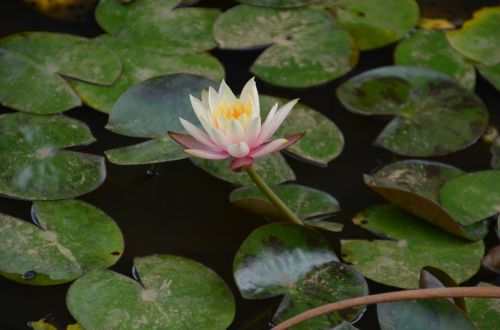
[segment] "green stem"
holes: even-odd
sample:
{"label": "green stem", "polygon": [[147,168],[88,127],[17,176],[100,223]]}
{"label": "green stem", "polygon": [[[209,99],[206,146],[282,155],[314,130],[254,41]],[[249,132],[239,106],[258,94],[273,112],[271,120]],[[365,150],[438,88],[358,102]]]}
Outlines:
{"label": "green stem", "polygon": [[245,169],[248,174],[258,187],[268,198],[272,203],[275,206],[285,215],[287,219],[293,223],[303,225],[303,222],[298,218],[296,214],[289,209],[286,205],[273,191],[262,178],[253,168],[252,166],[246,166]]}

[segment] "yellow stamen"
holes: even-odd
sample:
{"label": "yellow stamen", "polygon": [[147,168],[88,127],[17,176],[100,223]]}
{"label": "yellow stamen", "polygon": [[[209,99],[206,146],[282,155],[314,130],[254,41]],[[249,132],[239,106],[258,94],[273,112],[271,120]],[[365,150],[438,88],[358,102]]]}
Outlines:
{"label": "yellow stamen", "polygon": [[246,115],[250,117],[252,106],[251,104],[245,104],[240,101],[237,101],[229,106],[222,104],[219,106],[215,114],[217,118],[223,116],[228,122],[232,119],[239,120],[241,116]]}

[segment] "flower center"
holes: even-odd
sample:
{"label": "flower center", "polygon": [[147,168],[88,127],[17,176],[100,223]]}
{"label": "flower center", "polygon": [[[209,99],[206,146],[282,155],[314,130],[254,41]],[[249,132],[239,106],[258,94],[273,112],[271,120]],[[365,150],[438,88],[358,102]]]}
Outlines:
{"label": "flower center", "polygon": [[232,119],[238,120],[241,116],[245,115],[248,117],[250,116],[252,108],[251,104],[244,105],[241,101],[238,101],[228,106],[222,103],[219,107],[216,112],[216,116],[218,117],[223,116],[228,122]]}

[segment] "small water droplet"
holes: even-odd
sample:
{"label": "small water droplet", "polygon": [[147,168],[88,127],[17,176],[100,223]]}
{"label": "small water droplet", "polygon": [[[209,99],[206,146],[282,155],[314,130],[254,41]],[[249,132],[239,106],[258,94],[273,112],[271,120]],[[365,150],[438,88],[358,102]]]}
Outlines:
{"label": "small water droplet", "polygon": [[21,275],[21,278],[24,280],[30,280],[34,278],[37,274],[35,271],[29,271]]}

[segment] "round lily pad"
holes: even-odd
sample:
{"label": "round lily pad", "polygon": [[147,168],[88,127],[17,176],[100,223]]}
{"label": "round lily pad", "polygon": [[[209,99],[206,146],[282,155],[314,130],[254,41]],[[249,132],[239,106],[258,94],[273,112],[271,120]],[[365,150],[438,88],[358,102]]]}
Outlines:
{"label": "round lily pad", "polygon": [[482,76],[487,80],[499,91],[500,91],[500,63],[496,63],[498,64],[488,66],[482,65],[476,65],[476,67]]}
{"label": "round lily pad", "polygon": [[466,89],[473,90],[475,85],[476,75],[474,66],[467,61],[466,58],[457,52],[450,46],[447,38],[445,32],[437,30],[418,30],[409,37],[400,42],[395,50],[394,57],[395,64],[400,65],[408,65],[428,68],[445,73],[451,76],[461,83]]}
{"label": "round lily pad", "polygon": [[[274,223],[260,227],[253,231],[243,243],[235,256],[233,268],[236,283],[243,297],[247,299],[263,299],[285,294],[284,298],[273,318],[273,323],[279,323],[292,316],[309,309],[330,302],[367,294],[367,285],[362,276],[349,267],[340,263],[325,238],[316,231],[304,226],[288,223]],[[332,313],[315,319],[298,326],[297,329],[328,329],[344,320],[355,320],[363,310],[362,307],[342,313]]]}
{"label": "round lily pad", "polygon": [[442,188],[440,194],[440,200],[443,207],[461,224],[465,226],[475,223],[478,221],[483,220],[500,212],[500,192],[498,188],[500,185],[500,171],[491,170],[470,173],[448,181]]}
{"label": "round lily pad", "polygon": [[[500,323],[500,299],[471,298],[467,298],[466,301],[469,313],[468,313],[470,318],[475,325],[477,330],[488,330],[495,329]],[[478,286],[487,287],[492,287],[494,286],[488,283],[480,282]]]}
{"label": "round lily pad", "polygon": [[[342,133],[334,123],[321,113],[298,102],[275,134],[278,137],[286,137],[301,132],[307,133],[301,139],[286,149],[291,154],[300,158],[318,165],[325,166],[332,160],[339,156],[343,149],[344,145],[344,139]],[[282,105],[287,103],[290,100],[261,94],[260,99],[261,117],[265,118],[272,107],[275,103]]]}
{"label": "round lily pad", "polygon": [[62,149],[87,144],[95,141],[90,131],[84,123],[61,115],[41,116],[23,113],[0,114],[0,131],[2,136],[0,143],[0,193],[17,198],[33,200],[45,200],[70,198],[85,194],[99,187],[104,181],[106,174],[104,158],[100,156]]}
{"label": "round lily pad", "polygon": [[484,245],[482,241],[471,242],[451,235],[438,229],[393,205],[386,204],[374,206],[358,214],[353,221],[353,223],[382,236],[386,239],[368,240],[341,240],[343,259],[368,278],[380,283],[401,288],[418,288],[420,269],[426,266],[432,266],[443,270],[460,283],[470,278],[478,271],[484,251]]}
{"label": "round lily pad", "polygon": [[201,52],[212,48],[216,46],[211,34],[213,23],[220,13],[218,9],[199,8],[176,8],[180,0],[144,0],[134,1],[126,4],[115,0],[104,0],[99,2],[95,14],[97,22],[105,31],[141,48],[164,54],[189,54]]}
{"label": "round lily pad", "polygon": [[216,273],[198,262],[181,257],[168,255],[155,255],[134,259],[135,268],[140,277],[140,282],[120,274],[107,270],[92,271],[73,283],[69,289],[66,300],[68,308],[75,319],[86,329],[202,329],[213,330],[226,329],[233,320],[235,312],[235,303],[230,289]]}
{"label": "round lily pad", "polygon": [[26,284],[39,285],[50,285],[62,283],[74,280],[90,270],[112,266],[120,258],[124,247],[123,238],[119,228],[113,220],[102,211],[82,201],[74,200],[34,202],[32,210],[34,224],[0,213],[0,274],[12,280]]}
{"label": "round lily pad", "polygon": [[212,56],[206,53],[177,56],[172,55],[168,56],[155,53],[144,50],[110,35],[106,34],[98,37],[95,42],[111,49],[121,58],[123,65],[122,73],[116,82],[111,86],[100,86],[79,81],[73,81],[72,84],[75,90],[84,102],[93,108],[106,113],[111,112],[112,106],[122,94],[135,85],[153,77],[177,73],[189,73],[204,76],[214,80],[219,81],[224,78],[224,70],[221,64]]}
{"label": "round lily pad", "polygon": [[145,142],[129,146],[112,149],[105,151],[107,159],[112,163],[120,165],[127,165],[150,164],[159,163],[167,161],[172,161],[187,158],[187,155],[182,147],[177,143],[168,137],[167,136],[160,139],[149,140]]}
{"label": "round lily pad", "polygon": [[482,135],[488,124],[488,112],[482,101],[472,92],[459,85],[457,81],[446,75],[429,69],[401,66],[392,66],[374,69],[352,78],[340,86],[337,90],[337,95],[346,108],[353,112],[368,115],[393,115],[397,116],[384,128],[374,143],[400,155],[426,157],[443,155],[458,151],[472,144]]}
{"label": "round lily pad", "polygon": [[419,17],[419,8],[416,0],[359,0],[355,1],[345,0],[335,0],[327,3],[327,7],[339,24],[349,31],[354,38],[357,46],[360,50],[367,50],[385,46],[398,40],[411,30],[418,23]]}
{"label": "round lily pad", "polygon": [[0,41],[0,96],[0,102],[4,105],[21,111],[40,114],[49,114],[61,112],[80,105],[81,101],[63,77],[81,80],[92,84],[111,85],[121,73],[121,61],[111,50],[94,43],[85,38],[71,35],[43,32],[34,32],[18,34],[5,38]]}
{"label": "round lily pad", "polygon": [[[257,159],[253,163],[254,168],[267,184],[274,185],[289,181],[294,181],[296,178],[294,173],[283,156],[279,153],[273,153]],[[230,168],[231,159],[219,160],[208,160],[197,158],[191,158],[194,164],[215,177],[225,181],[239,185],[252,185],[253,181],[246,172],[234,173]]]}
{"label": "round lily pad", "polygon": [[251,67],[251,72],[266,82],[276,85],[287,87],[307,87],[324,83],[341,76],[348,72],[357,62],[358,53],[348,32],[337,25],[327,12],[317,8],[278,9],[239,5],[228,10],[219,17],[214,26],[214,37],[221,48],[230,49],[247,49],[251,48],[269,46],[258,58]]}
{"label": "round lily pad", "polygon": [[485,7],[475,12],[472,18],[464,23],[461,29],[451,31],[447,32],[447,37],[452,47],[465,56],[485,65],[494,65],[500,63],[500,36],[497,32],[500,28],[500,6],[494,7]]}
{"label": "round lily pad", "polygon": [[439,196],[442,186],[448,181],[466,174],[462,170],[439,162],[412,160],[407,160],[393,163],[385,166],[373,174],[364,176],[364,182],[372,189],[393,203],[423,219],[453,234],[473,240],[481,239],[487,234],[488,226],[487,221],[479,221],[475,223],[463,224],[452,216],[440,203]]}
{"label": "round lily pad", "polygon": [[270,7],[280,8],[297,7],[308,5],[317,2],[321,1],[319,0],[239,0],[240,3],[242,3],[255,6]]}

